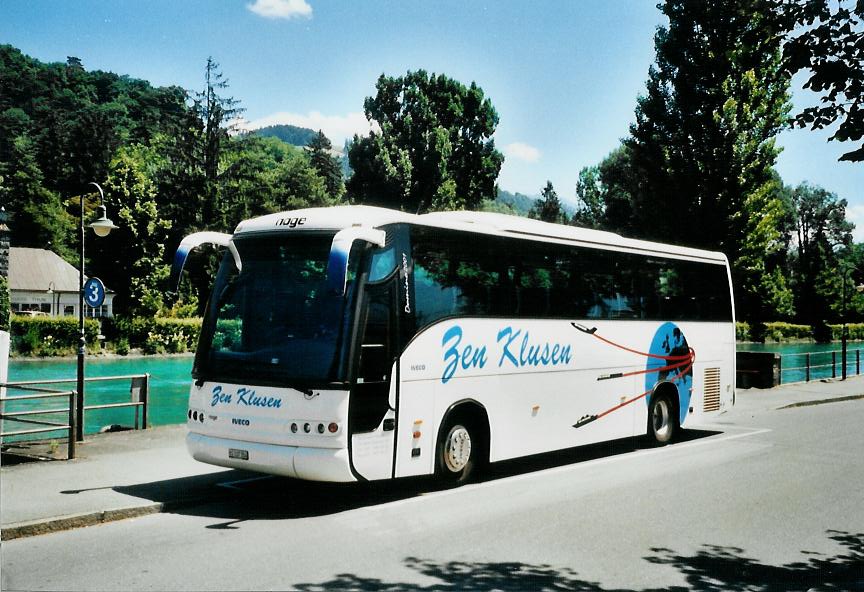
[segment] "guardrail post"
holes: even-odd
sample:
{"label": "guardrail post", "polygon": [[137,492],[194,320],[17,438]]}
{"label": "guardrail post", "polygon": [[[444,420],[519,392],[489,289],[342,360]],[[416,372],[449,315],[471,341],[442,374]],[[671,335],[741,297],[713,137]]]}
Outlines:
{"label": "guardrail post", "polygon": [[777,364],[777,385],[781,385],[782,383],[782,355],[778,355],[776,356]]}
{"label": "guardrail post", "polygon": [[860,375],[860,349],[856,349],[856,375]]}
{"label": "guardrail post", "polygon": [[69,395],[69,424],[67,448],[67,459],[71,460],[75,458],[76,454],[76,425],[76,408],[77,392],[73,390]]}
{"label": "guardrail post", "polygon": [[139,417],[141,413],[140,406],[136,405],[142,401],[141,393],[143,386],[143,381],[141,377],[136,376],[131,378],[130,383],[130,399],[133,404],[135,404],[134,411],[134,429],[139,430]]}
{"label": "guardrail post", "polygon": [[832,351],[832,378],[836,378],[836,351]]}
{"label": "guardrail post", "polygon": [[811,356],[810,352],[806,352],[806,382],[809,382],[811,378]]}
{"label": "guardrail post", "polygon": [[141,400],[143,404],[142,409],[142,429],[148,429],[148,416],[149,394],[149,389],[150,373],[145,373],[143,379],[143,383],[141,393]]}

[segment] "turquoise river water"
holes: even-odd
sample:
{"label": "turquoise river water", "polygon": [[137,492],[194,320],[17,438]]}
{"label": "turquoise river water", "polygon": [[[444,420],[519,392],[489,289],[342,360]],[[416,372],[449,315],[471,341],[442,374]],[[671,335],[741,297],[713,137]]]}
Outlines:
{"label": "turquoise river water", "polygon": [[[148,424],[152,426],[183,423],[185,419],[193,358],[189,355],[168,357],[154,356],[146,357],[86,358],[85,377],[115,376],[150,373],[150,391],[148,413]],[[77,360],[64,358],[56,360],[9,360],[9,382],[63,379],[74,379],[76,375]],[[131,401],[129,379],[120,381],[88,382],[85,388],[85,405],[94,405],[125,402]],[[132,407],[118,409],[90,410],[85,413],[85,433],[95,433],[105,426],[116,424],[126,426],[133,426],[135,413]],[[26,409],[54,409],[66,406],[65,399],[49,399],[29,402]],[[15,431],[39,426],[29,426],[20,422],[4,421],[3,431]],[[66,423],[63,414],[38,416],[38,419]],[[25,409],[20,403],[6,402],[5,410],[11,412]],[[45,386],[52,389],[70,390],[75,388],[75,382],[66,384]],[[41,437],[66,437],[64,432],[52,432]],[[10,390],[8,397],[30,394],[19,390]]]}

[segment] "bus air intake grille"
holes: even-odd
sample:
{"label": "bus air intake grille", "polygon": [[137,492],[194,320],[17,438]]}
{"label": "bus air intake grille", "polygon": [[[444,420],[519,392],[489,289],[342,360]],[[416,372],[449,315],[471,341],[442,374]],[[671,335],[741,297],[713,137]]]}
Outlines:
{"label": "bus air intake grille", "polygon": [[720,407],[720,368],[706,368],[704,374],[704,395],[703,412],[719,411]]}

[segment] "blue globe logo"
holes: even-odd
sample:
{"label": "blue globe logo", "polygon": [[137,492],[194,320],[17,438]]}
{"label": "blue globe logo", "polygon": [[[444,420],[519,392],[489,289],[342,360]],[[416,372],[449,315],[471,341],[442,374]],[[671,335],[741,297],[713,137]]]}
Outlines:
{"label": "blue globe logo", "polygon": [[[679,424],[683,424],[688,412],[693,382],[693,362],[695,357],[683,333],[675,323],[666,322],[657,329],[650,345],[645,378],[645,391],[652,390],[660,382],[666,381],[671,382],[677,387],[679,396]],[[646,396],[646,404],[649,402]]]}

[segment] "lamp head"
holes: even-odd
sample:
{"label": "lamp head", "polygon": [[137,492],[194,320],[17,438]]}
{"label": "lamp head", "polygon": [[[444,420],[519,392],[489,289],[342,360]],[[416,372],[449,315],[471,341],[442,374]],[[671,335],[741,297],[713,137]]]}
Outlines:
{"label": "lamp head", "polygon": [[118,228],[107,216],[106,208],[103,204],[98,207],[98,218],[89,225],[94,231],[97,236],[104,237],[108,235],[113,229]]}

